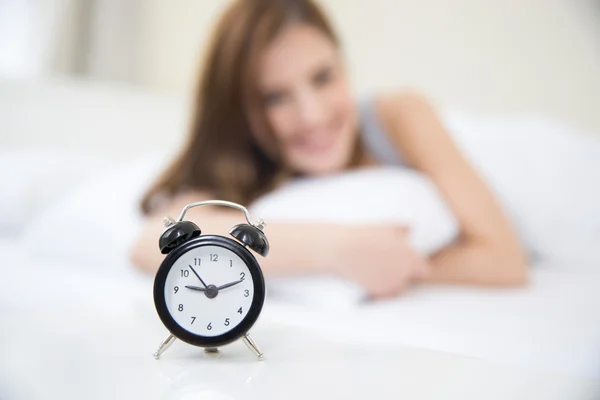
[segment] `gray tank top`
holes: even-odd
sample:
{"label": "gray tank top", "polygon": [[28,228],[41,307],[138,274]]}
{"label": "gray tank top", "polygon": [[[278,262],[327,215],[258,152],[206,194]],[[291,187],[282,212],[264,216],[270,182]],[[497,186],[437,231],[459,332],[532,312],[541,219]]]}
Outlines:
{"label": "gray tank top", "polygon": [[383,165],[390,165],[407,166],[400,154],[398,154],[395,148],[377,115],[375,105],[375,99],[370,96],[360,101],[358,108],[360,123],[360,136],[367,150]]}

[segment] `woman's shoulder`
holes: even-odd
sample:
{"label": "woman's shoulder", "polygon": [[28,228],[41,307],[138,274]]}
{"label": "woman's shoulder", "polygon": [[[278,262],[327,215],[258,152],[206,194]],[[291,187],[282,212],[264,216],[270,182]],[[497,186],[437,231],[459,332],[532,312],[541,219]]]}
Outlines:
{"label": "woman's shoulder", "polygon": [[420,91],[413,89],[404,89],[395,91],[380,93],[371,97],[371,113],[387,136],[391,138],[404,135],[407,130],[413,130],[413,127],[427,125],[438,119],[437,112],[431,100]]}
{"label": "woman's shoulder", "polygon": [[425,108],[429,109],[432,107],[428,98],[419,90],[411,88],[405,88],[391,91],[378,93],[371,96],[370,100],[374,110],[381,121],[385,123],[391,119],[395,119],[405,114],[409,114]]}
{"label": "woman's shoulder", "polygon": [[404,137],[409,137],[410,133],[430,124],[435,113],[427,98],[419,91],[412,89],[405,89],[376,94],[364,99],[361,108],[362,132],[363,140],[367,148],[381,162],[385,164],[391,164],[410,165],[405,156],[406,149]]}
{"label": "woman's shoulder", "polygon": [[383,132],[389,135],[395,128],[398,120],[418,120],[422,117],[433,113],[433,108],[429,99],[420,91],[409,88],[371,94],[362,98],[359,102],[359,107],[360,119],[363,126],[367,131],[372,130]]}
{"label": "woman's shoulder", "polygon": [[398,135],[398,125],[394,120],[400,115],[405,113],[404,110],[409,110],[414,108],[413,104],[419,101],[423,96],[413,90],[406,90],[401,90],[375,94],[363,97],[359,104],[359,108],[361,127],[360,131],[364,145],[370,154],[380,163],[387,165],[402,165],[406,164],[403,158],[402,153],[396,144],[395,136]]}

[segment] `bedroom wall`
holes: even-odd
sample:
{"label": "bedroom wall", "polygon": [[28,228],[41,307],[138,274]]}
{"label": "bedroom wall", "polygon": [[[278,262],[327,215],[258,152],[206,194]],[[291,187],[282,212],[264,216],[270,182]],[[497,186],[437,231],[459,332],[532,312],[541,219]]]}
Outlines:
{"label": "bedroom wall", "polygon": [[[401,0],[322,0],[340,31],[356,88],[359,93],[408,86],[420,88],[440,104],[450,107],[489,113],[536,113],[555,117],[600,134],[600,114],[596,111],[600,102],[600,3],[594,0],[486,0],[425,0],[421,1]],[[229,1],[180,0],[176,3],[157,0],[148,0],[140,17],[141,42],[140,83],[164,92],[186,94],[193,85],[202,46],[214,18]]]}
{"label": "bedroom wall", "polygon": [[[125,158],[141,152],[177,147],[184,137],[188,120],[186,101],[193,87],[203,46],[215,18],[229,0],[180,0],[173,2],[154,0],[51,0],[23,3],[26,7],[11,18],[9,3],[0,2],[0,48],[7,51],[0,52],[0,149],[16,147],[74,147]],[[321,0],[340,31],[356,91],[361,94],[407,86],[420,88],[440,106],[485,114],[536,114],[553,118],[600,135],[600,18],[600,2],[593,0],[425,0],[417,2],[404,0]],[[14,82],[14,74],[39,80]],[[43,44],[58,44],[53,56]],[[62,79],[46,82],[45,78],[57,75]]]}

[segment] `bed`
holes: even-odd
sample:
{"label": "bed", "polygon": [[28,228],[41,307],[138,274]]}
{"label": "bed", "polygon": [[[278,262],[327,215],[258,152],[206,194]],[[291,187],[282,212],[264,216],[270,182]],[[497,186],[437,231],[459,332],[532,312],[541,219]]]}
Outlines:
{"label": "bed", "polygon": [[[140,194],[172,154],[168,151],[146,152],[145,156],[116,161],[86,149],[28,148],[16,146],[0,153],[0,181],[3,186],[0,240],[0,393],[13,398],[36,398],[66,391],[63,398],[80,397],[94,388],[94,398],[115,398],[116,387],[121,397],[156,397],[157,390],[178,387],[171,377],[194,373],[181,366],[194,359],[194,349],[175,345],[175,361],[157,369],[144,361],[166,333],[155,313],[151,296],[152,278],[133,270],[126,255],[141,218],[135,211]],[[598,185],[593,174],[582,176],[575,161],[565,177],[571,194],[584,189],[569,207],[575,211],[569,215],[553,212],[565,206],[557,199],[550,199],[542,207],[526,195],[513,216],[522,220],[521,214],[536,215],[521,232],[539,249],[548,249],[546,256],[533,258],[530,284],[523,288],[499,289],[435,285],[419,286],[396,299],[376,302],[356,301],[355,289],[344,284],[331,284],[320,302],[308,302],[299,295],[280,296],[273,289],[257,327],[257,341],[261,332],[275,332],[274,337],[322,338],[331,344],[321,349],[335,366],[343,368],[345,353],[334,350],[339,346],[375,355],[369,365],[376,371],[398,358],[412,359],[410,351],[428,351],[459,356],[470,376],[477,377],[478,364],[469,365],[470,359],[531,373],[529,384],[542,380],[573,389],[571,379],[591,390],[600,376],[600,274],[597,249],[600,245],[597,208]],[[522,186],[508,185],[519,171],[495,174],[489,162],[480,169],[500,193],[516,192],[511,201],[524,191]],[[484,147],[498,147],[493,135],[477,141],[456,137],[468,154],[480,153]],[[579,142],[590,163],[597,161],[596,138],[586,137]],[[533,127],[546,133],[565,128],[548,122],[534,124],[531,118],[518,122],[531,132]],[[554,174],[547,184],[536,179],[535,189],[545,195],[561,176]],[[557,233],[542,235],[550,223],[569,237],[587,231],[569,242]],[[236,367],[231,366],[232,381],[250,379]],[[471,130],[482,131],[483,119],[469,118]],[[159,378],[146,388],[136,385],[150,374]],[[538,217],[536,206],[556,215],[550,220]],[[276,351],[277,340],[266,341],[264,351]],[[260,367],[251,367],[250,377],[261,377]],[[507,124],[487,123],[502,132]],[[565,149],[564,143],[557,139],[554,146]],[[509,378],[517,382],[522,374],[516,373]],[[40,385],[30,384],[31,377],[39,379]],[[593,165],[584,163],[580,171],[586,171]],[[113,380],[111,385],[102,384],[104,378]],[[548,170],[540,161],[537,170]],[[518,392],[504,392],[505,399]],[[563,157],[563,169],[571,162]],[[184,392],[170,398],[186,398]],[[455,121],[468,118],[460,114]],[[531,153],[521,155],[529,160]]]}

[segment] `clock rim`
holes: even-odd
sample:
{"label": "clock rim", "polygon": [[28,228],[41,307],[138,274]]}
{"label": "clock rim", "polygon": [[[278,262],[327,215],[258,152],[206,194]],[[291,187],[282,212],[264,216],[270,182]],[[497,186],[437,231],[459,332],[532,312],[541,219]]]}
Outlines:
{"label": "clock rim", "polygon": [[[265,283],[262,271],[255,257],[241,244],[227,237],[216,235],[207,235],[194,238],[182,244],[170,252],[162,262],[155,276],[153,292],[155,307],[159,317],[167,329],[177,338],[189,344],[200,347],[219,347],[230,343],[246,335],[257,320],[263,308],[265,297]],[[179,325],[171,315],[167,307],[164,288],[167,276],[175,262],[183,255],[192,249],[209,245],[221,247],[231,251],[240,257],[247,267],[252,277],[254,289],[253,299],[248,312],[242,321],[231,330],[221,335],[209,337],[194,334]]]}

